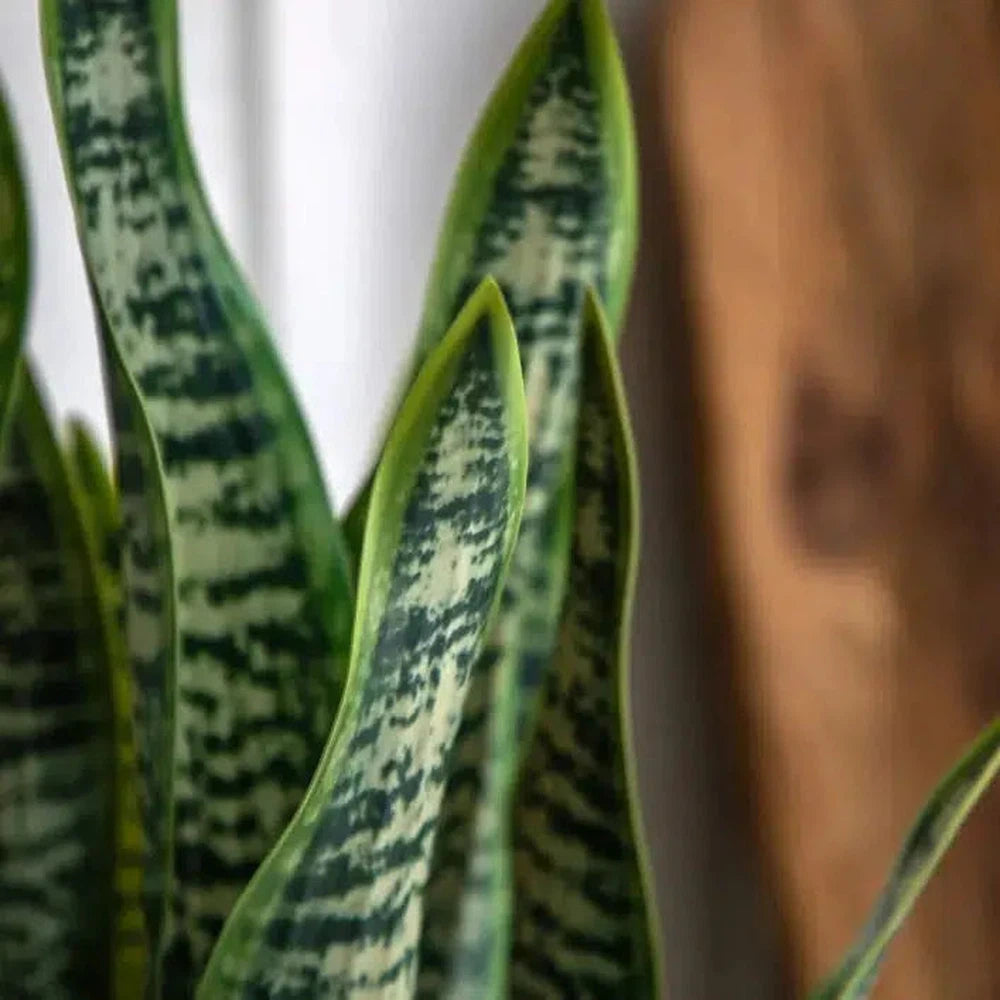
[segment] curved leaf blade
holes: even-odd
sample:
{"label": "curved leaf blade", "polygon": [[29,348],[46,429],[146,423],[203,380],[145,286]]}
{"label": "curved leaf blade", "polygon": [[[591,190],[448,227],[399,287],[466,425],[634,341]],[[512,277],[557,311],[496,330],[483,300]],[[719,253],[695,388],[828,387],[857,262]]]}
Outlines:
{"label": "curved leaf blade", "polygon": [[71,487],[84,527],[90,575],[88,584],[94,599],[111,688],[114,753],[111,761],[114,798],[112,957],[112,996],[118,1000],[132,1000],[143,995],[148,971],[148,940],[142,904],[142,869],[144,845],[139,796],[140,780],[133,719],[133,689],[124,637],[120,547],[121,519],[112,481],[100,451],[85,424],[76,420],[70,422],[66,447]]}
{"label": "curved leaf blade", "polygon": [[233,903],[294,812],[324,744],[342,692],[352,604],[346,556],[310,443],[259,316],[212,224],[185,142],[176,76],[173,3],[166,0],[41,0],[49,89],[99,321],[116,433],[116,460],[123,503],[127,638],[135,678],[147,849],[144,892],[153,951],[153,994],[189,995]]}
{"label": "curved leaf blade", "polygon": [[635,776],[632,770],[629,715],[629,630],[638,554],[638,496],[637,473],[624,393],[609,329],[595,294],[590,294],[586,307],[580,427],[576,454],[574,522],[570,574],[556,652],[544,686],[539,713],[520,772],[513,817],[514,845],[513,995],[528,997],[654,997],[658,991]]}
{"label": "curved leaf blade", "polygon": [[418,377],[398,417],[376,478],[362,561],[348,692],[323,760],[299,814],[242,899],[224,933],[198,995],[201,1000],[246,997],[301,1000],[317,997],[407,997],[413,992],[425,886],[447,769],[475,659],[498,598],[522,507],[527,461],[523,391],[513,330],[496,284],[485,282]]}
{"label": "curved leaf blade", "polygon": [[[508,576],[501,612],[478,668],[446,798],[440,843],[429,890],[422,995],[430,997],[450,984],[463,996],[461,982],[479,982],[502,995],[511,902],[504,843],[519,738],[529,733],[538,691],[552,657],[567,574],[573,505],[572,461],[579,394],[581,326],[586,289],[593,284],[610,300],[614,330],[621,324],[632,276],[636,230],[635,138],[624,70],[608,15],[601,0],[553,0],[536,22],[487,108],[463,160],[441,238],[422,326],[421,344],[429,343],[464,285],[484,269],[497,273],[514,317],[526,386],[530,449],[528,490],[520,535]],[[465,902],[456,910],[455,894],[461,891]]]}
{"label": "curved leaf blade", "polygon": [[486,273],[495,276],[504,291],[522,350],[541,338],[555,340],[554,352],[577,326],[586,287],[592,283],[606,301],[614,330],[621,324],[631,283],[637,224],[637,188],[634,126],[622,61],[603,0],[551,0],[526,37],[487,104],[463,155],[449,202],[430,279],[418,344],[424,352],[439,340],[470,290]]}
{"label": "curved leaf blade", "polygon": [[881,964],[894,936],[898,932],[972,810],[992,785],[1000,769],[1000,719],[985,730],[934,792],[909,834],[884,890],[865,929],[841,967],[828,982],[813,994],[814,1000],[865,1000],[874,988]]}
{"label": "curved leaf blade", "polygon": [[[631,284],[637,232],[637,182],[634,125],[622,61],[603,0],[550,0],[526,37],[484,109],[460,163],[439,237],[418,336],[414,367],[441,338],[473,289],[489,274],[499,281],[513,318],[519,344],[528,401],[532,499],[525,505],[528,521],[548,519],[573,440],[579,360],[579,320],[587,284],[594,284],[607,302],[616,332],[621,324]],[[350,539],[361,539],[369,494],[364,489],[344,521]],[[538,589],[548,593],[555,580]]]}
{"label": "curved leaf blade", "polygon": [[105,764],[110,754],[110,694],[104,653],[96,627],[83,532],[60,450],[27,366],[18,380],[12,419],[0,469],[0,839],[0,995],[35,1000],[104,1000],[109,994],[112,910],[110,866],[112,791]]}

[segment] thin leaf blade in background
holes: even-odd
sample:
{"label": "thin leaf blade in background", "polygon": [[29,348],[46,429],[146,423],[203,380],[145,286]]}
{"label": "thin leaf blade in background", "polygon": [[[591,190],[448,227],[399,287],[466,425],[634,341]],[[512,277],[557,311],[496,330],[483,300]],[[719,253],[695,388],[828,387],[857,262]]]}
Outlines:
{"label": "thin leaf blade in background", "polygon": [[461,722],[473,666],[500,594],[523,503],[527,458],[523,385],[511,321],[495,283],[485,281],[424,367],[397,419],[375,481],[361,568],[350,680],[343,708],[303,807],[237,907],[216,950],[198,995],[201,1000],[247,997],[309,1000],[316,996],[413,996],[425,888],[451,750]]}
{"label": "thin leaf blade in background", "polygon": [[177,80],[174,4],[168,0],[42,0],[42,20],[51,100],[98,317],[116,434],[116,465],[122,497],[127,635],[135,685],[145,813],[147,924],[152,946],[152,995],[190,995],[229,910],[297,807],[334,718],[343,685],[352,601],[346,555],[312,448],[260,317],[210,221],[186,144]]}
{"label": "thin leaf blade in background", "polygon": [[813,994],[814,1000],[864,1000],[874,988],[882,961],[892,941],[976,804],[990,788],[1000,771],[1000,719],[989,726],[935,791],[910,833],[866,928],[841,967],[826,984]]}
{"label": "thin leaf blade in background", "polygon": [[84,423],[75,420],[70,423],[66,448],[71,488],[84,526],[90,571],[88,584],[97,608],[96,619],[101,632],[111,687],[114,754],[110,761],[114,803],[112,954],[112,997],[118,1000],[142,997],[148,973],[148,939],[142,905],[143,832],[139,798],[139,767],[136,752],[133,716],[133,690],[123,629],[123,599],[120,577],[121,568],[120,549],[121,518],[112,480],[98,446]]}

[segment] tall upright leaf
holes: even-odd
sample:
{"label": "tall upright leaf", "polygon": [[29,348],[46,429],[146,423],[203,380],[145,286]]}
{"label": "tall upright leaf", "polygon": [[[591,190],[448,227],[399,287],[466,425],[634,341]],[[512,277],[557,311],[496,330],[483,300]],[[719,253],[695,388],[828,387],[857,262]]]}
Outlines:
{"label": "tall upright leaf", "polygon": [[13,391],[21,361],[21,349],[27,305],[29,274],[29,240],[27,207],[14,127],[3,93],[0,87],[0,441],[13,406]]}
{"label": "tall upright leaf", "polygon": [[303,807],[230,919],[198,995],[203,1000],[244,997],[302,1000],[318,998],[402,998],[414,996],[425,888],[450,755],[461,721],[476,658],[498,598],[522,508],[526,471],[524,396],[513,329],[496,285],[487,281],[475,295],[421,372],[399,415],[376,477],[362,560],[349,683],[343,709]]}
{"label": "tall upright leaf", "polygon": [[[522,531],[508,587],[507,610],[493,654],[516,658],[522,678],[521,716],[528,710],[551,649],[565,573],[569,489],[565,482],[574,438],[579,376],[580,322],[586,287],[596,286],[617,334],[624,313],[632,277],[637,222],[635,134],[622,62],[603,0],[550,0],[527,36],[489,102],[469,142],[457,175],[439,241],[418,338],[416,363],[438,342],[471,292],[486,274],[498,279],[513,317],[522,362],[528,403],[530,455],[529,488]],[[359,536],[366,502],[365,492],[348,519]]]}
{"label": "tall upright leaf", "polygon": [[112,697],[113,755],[108,762],[114,794],[112,954],[112,997],[116,1000],[131,1000],[142,995],[148,971],[148,942],[142,906],[143,833],[139,801],[139,776],[133,719],[133,694],[123,631],[120,546],[121,520],[114,488],[100,451],[83,422],[74,421],[70,424],[66,449],[72,493],[83,524],[90,572],[88,585],[97,609],[96,624],[100,631]]}
{"label": "tall upright leaf", "polygon": [[[437,878],[431,888],[421,954],[421,996],[428,998],[655,996],[657,985],[646,896],[644,863],[628,735],[628,630],[637,552],[636,474],[624,397],[607,323],[594,293],[585,304],[580,429],[576,452],[570,577],[556,649],[544,686],[538,718],[524,749],[515,797],[500,792],[490,811],[471,793],[464,800],[479,826],[477,842],[455,809],[439,832]],[[483,819],[511,814],[484,838]],[[508,689],[516,678],[508,672]]]}
{"label": "tall upright leaf", "polygon": [[188,997],[234,901],[295,810],[318,759],[342,693],[351,610],[346,556],[310,443],[264,325],[209,216],[187,143],[179,97],[173,0],[41,0],[50,95],[98,317],[116,434],[116,465],[122,497],[127,638],[134,679],[144,803],[146,919],[153,949],[151,994]]}
{"label": "tall upright leaf", "polygon": [[106,765],[110,755],[110,687],[89,577],[83,526],[74,505],[66,467],[27,367],[18,379],[11,424],[0,464],[0,996],[29,1000],[106,1000],[109,994],[112,941],[111,858],[112,790]]}
{"label": "tall upright leaf", "polygon": [[867,925],[841,967],[813,996],[813,1000],[865,1000],[874,988],[882,962],[894,936],[899,930],[974,807],[992,785],[1000,771],[1000,722],[999,718],[984,731],[935,791],[909,834],[884,890]]}
{"label": "tall upright leaf", "polygon": [[[587,288],[593,284],[608,303],[615,332],[625,309],[632,273],[636,226],[635,152],[632,120],[622,62],[602,0],[552,0],[536,22],[490,102],[464,156],[440,241],[421,329],[420,347],[432,343],[469,284],[485,271],[497,274],[515,322],[526,388],[530,453],[525,513],[498,620],[477,669],[451,775],[430,889],[426,933],[427,997],[438,987],[430,966],[444,961],[446,982],[480,982],[501,993],[510,900],[502,846],[518,747],[527,733],[538,690],[552,657],[567,572],[572,523],[572,462],[578,406],[583,309]],[[454,893],[465,892],[461,956],[442,944],[454,931]]]}
{"label": "tall upright leaf", "polygon": [[544,686],[540,711],[521,771],[513,820],[515,894],[513,944],[512,995],[519,997],[653,997],[657,992],[639,817],[635,810],[637,792],[629,742],[629,627],[638,551],[637,477],[625,399],[610,333],[595,296],[586,305],[580,428],[576,454],[574,522],[570,575],[555,656]]}

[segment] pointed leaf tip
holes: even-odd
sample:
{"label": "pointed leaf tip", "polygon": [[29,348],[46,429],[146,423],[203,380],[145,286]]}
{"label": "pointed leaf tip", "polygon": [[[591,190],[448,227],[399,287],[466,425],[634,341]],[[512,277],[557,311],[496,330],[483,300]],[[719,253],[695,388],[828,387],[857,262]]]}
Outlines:
{"label": "pointed leaf tip", "polygon": [[297,815],[241,899],[226,926],[198,994],[201,1000],[368,994],[376,982],[381,995],[412,995],[428,870],[452,748],[463,721],[467,690],[484,634],[495,609],[519,523],[526,479],[524,396],[513,328],[495,284],[484,282],[424,366],[397,417],[375,479],[362,556],[350,673],[342,708],[311,787]]}

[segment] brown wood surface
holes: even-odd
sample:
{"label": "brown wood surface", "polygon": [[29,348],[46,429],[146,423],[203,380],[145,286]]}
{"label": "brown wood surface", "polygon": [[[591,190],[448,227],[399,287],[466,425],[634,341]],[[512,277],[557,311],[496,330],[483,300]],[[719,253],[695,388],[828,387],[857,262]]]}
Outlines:
{"label": "brown wood surface", "polygon": [[[968,739],[1000,708],[1000,13],[978,0],[671,0],[657,30],[659,112],[671,151],[694,314],[698,392],[707,430],[713,509],[739,640],[735,684],[746,713],[759,823],[798,993],[829,970],[860,927],[918,806]],[[977,814],[894,948],[877,995],[884,1000],[976,1000],[1000,997],[1000,809],[994,796]]]}

